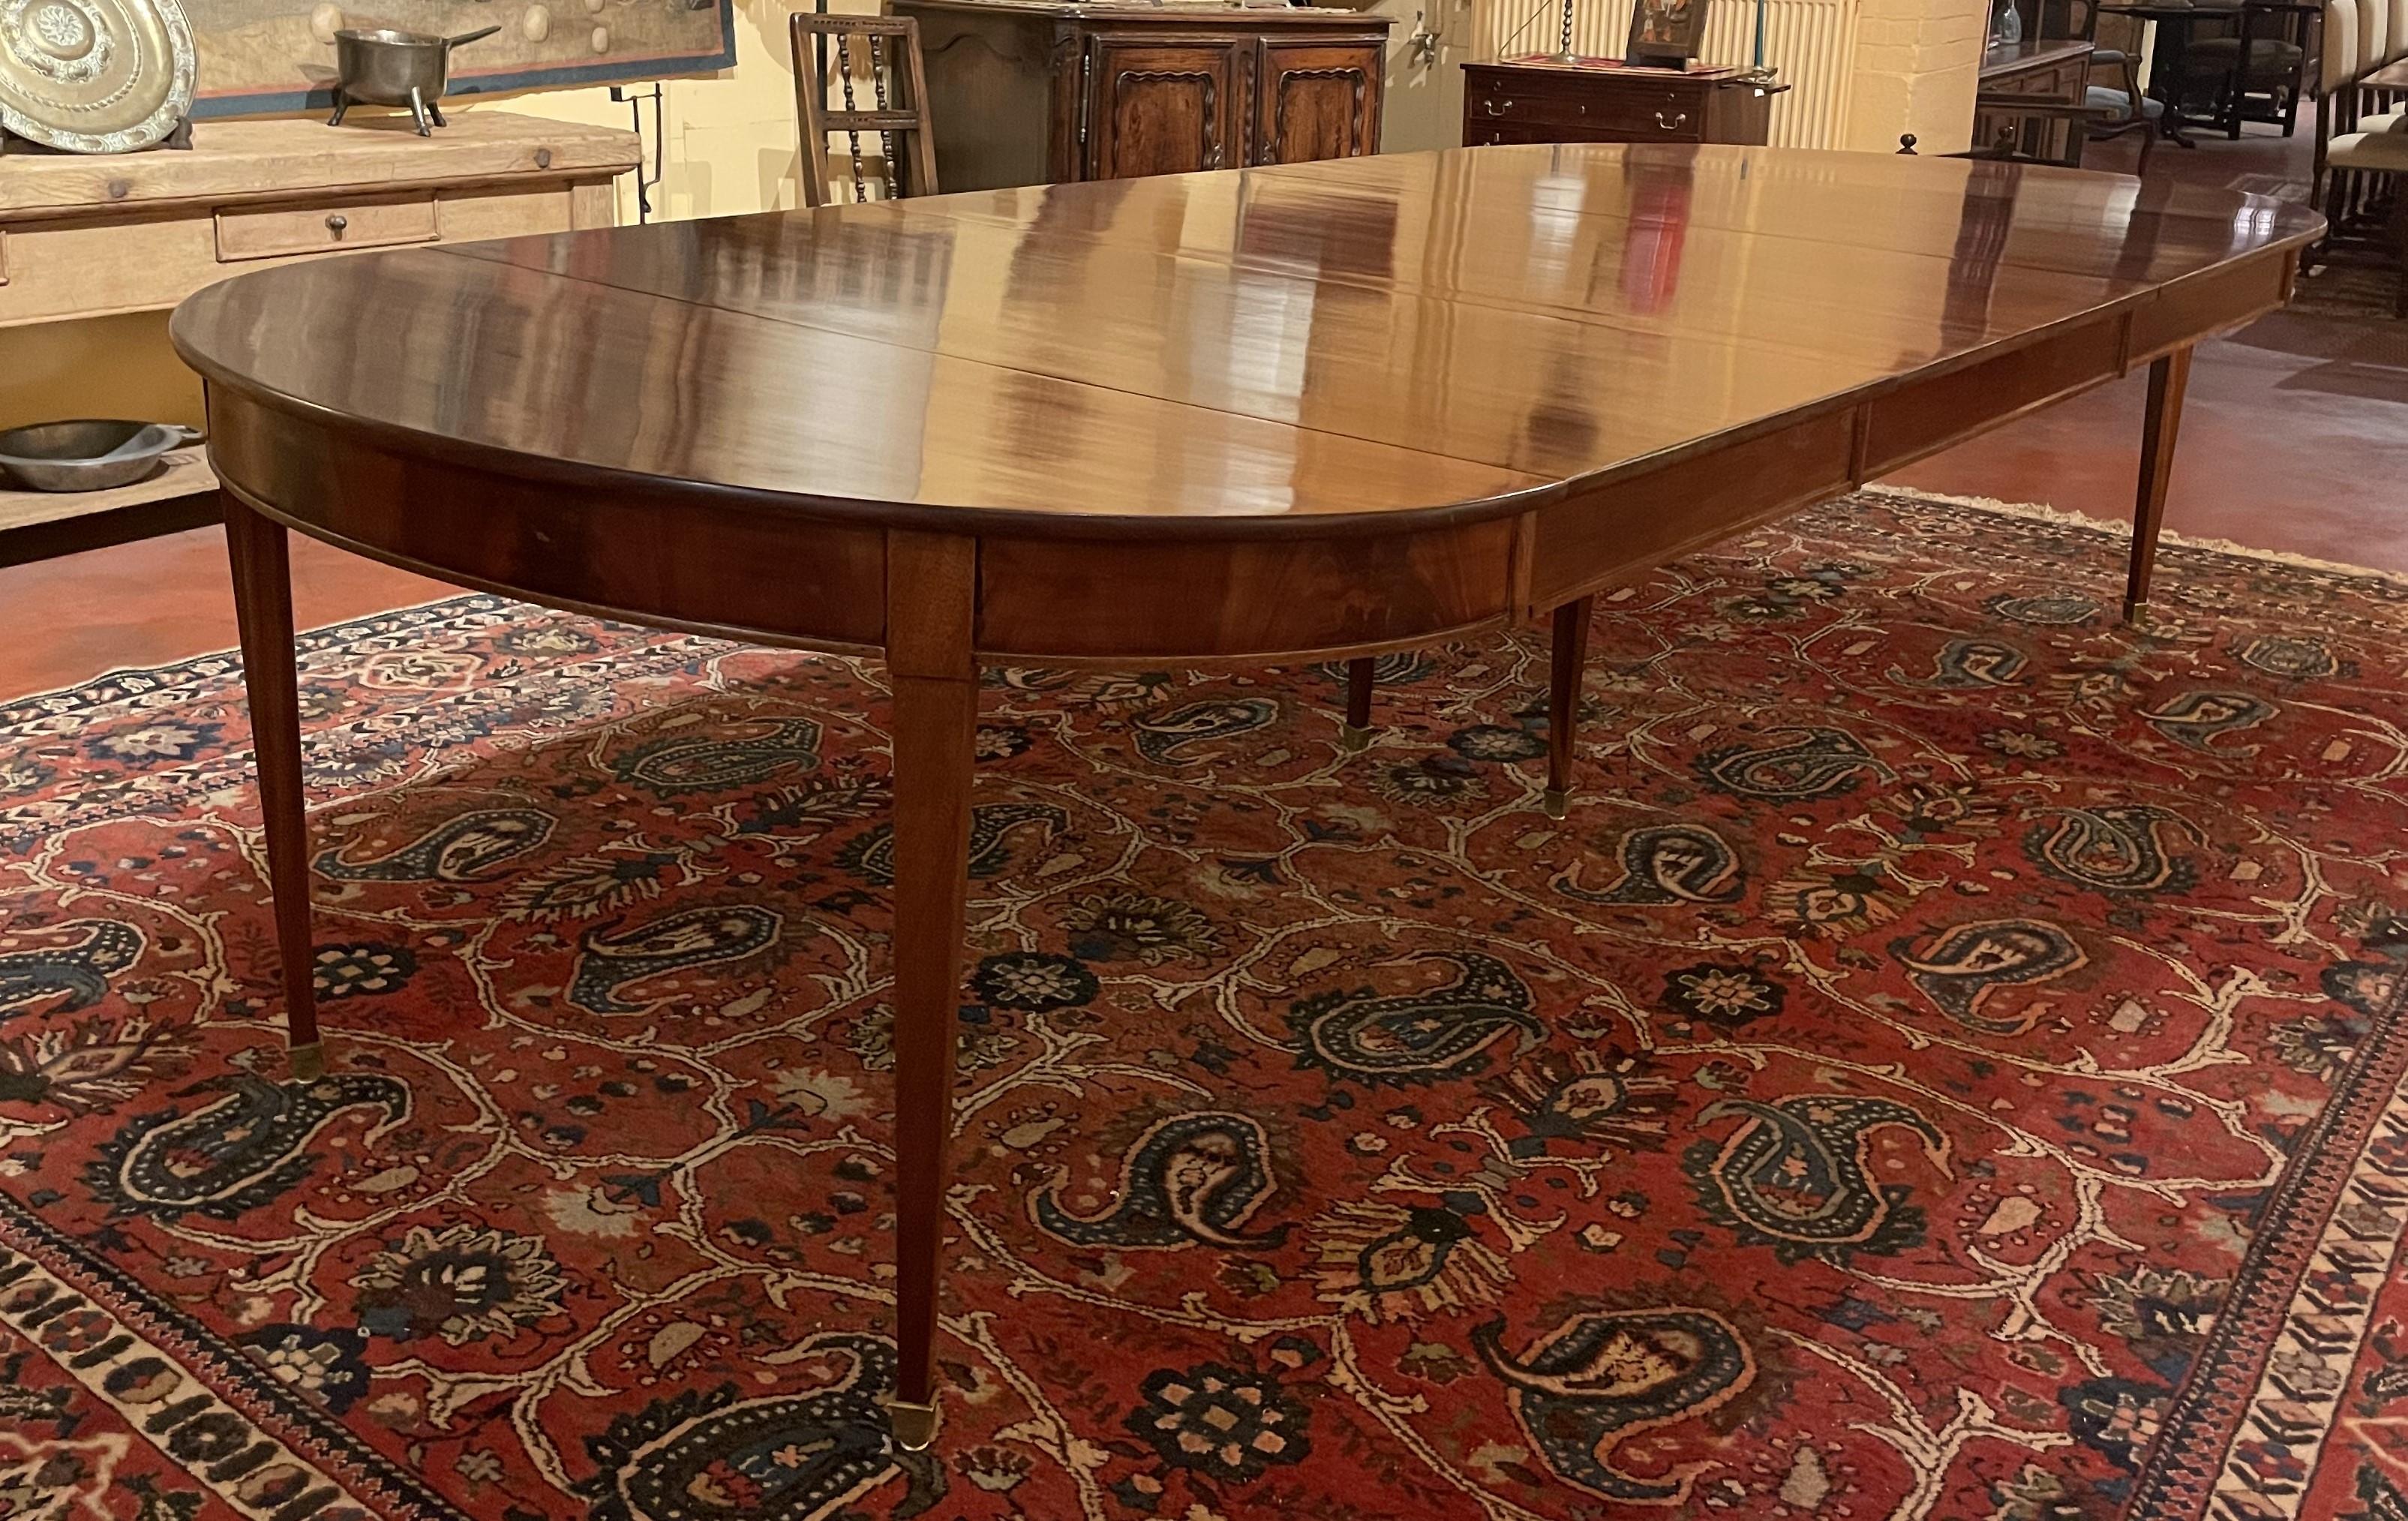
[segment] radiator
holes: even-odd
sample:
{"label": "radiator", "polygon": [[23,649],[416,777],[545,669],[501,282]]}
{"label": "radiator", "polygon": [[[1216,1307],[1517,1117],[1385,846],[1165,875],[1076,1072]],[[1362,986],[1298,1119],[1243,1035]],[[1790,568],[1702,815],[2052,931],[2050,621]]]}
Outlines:
{"label": "radiator", "polygon": [[[1860,0],[1768,0],[1765,8],[1765,60],[1791,88],[1772,101],[1770,141],[1778,146],[1829,148],[1842,141]],[[1475,0],[1472,57],[1483,59],[1555,50],[1560,40],[1561,0]],[[1708,0],[1707,21],[1699,56],[1701,64],[1744,65],[1754,62],[1756,7],[1752,0]],[[1631,11],[1629,0],[1574,0],[1573,50],[1586,56],[1619,57],[1625,50]]]}

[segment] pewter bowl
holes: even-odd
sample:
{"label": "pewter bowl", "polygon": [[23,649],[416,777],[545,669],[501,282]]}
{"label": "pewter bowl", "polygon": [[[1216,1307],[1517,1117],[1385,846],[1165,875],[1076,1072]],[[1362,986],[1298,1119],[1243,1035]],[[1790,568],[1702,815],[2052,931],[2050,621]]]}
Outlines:
{"label": "pewter bowl", "polygon": [[95,491],[131,483],[150,473],[165,452],[199,440],[198,432],[179,425],[115,420],[75,420],[48,423],[0,433],[0,471],[29,489],[54,492]]}

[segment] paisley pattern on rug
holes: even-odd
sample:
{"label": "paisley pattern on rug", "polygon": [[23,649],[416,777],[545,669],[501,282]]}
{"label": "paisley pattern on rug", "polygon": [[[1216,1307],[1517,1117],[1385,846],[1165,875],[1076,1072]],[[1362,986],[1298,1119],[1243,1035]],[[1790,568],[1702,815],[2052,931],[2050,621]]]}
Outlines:
{"label": "paisley pattern on rug", "polygon": [[2028,1521],[2394,1514],[2408,1375],[2408,594],[2386,581],[2168,544],[2150,625],[2119,626],[2120,534],[1867,492],[1600,596],[1570,816],[1542,813],[1545,649],[1525,636],[1384,656],[1369,747],[1341,741],[1342,669],[984,673],[935,1447],[896,1451],[881,1403],[894,1386],[886,704],[870,667],[458,597],[304,638],[325,1076],[289,1078],[236,667],[219,655],[0,706],[0,1512],[185,1520],[1239,1521],[1298,1515],[1564,1521],[1641,1515]]}
{"label": "paisley pattern on rug", "polygon": [[1176,1116],[1153,1125],[1134,1142],[1123,1162],[1116,1204],[1103,1212],[1082,1215],[1066,1210],[1055,1188],[1043,1188],[1030,1195],[1031,1218],[1049,1234],[1073,1245],[1126,1248],[1279,1244],[1292,1226],[1287,1222],[1249,1236],[1242,1229],[1277,1188],[1270,1169],[1270,1142],[1259,1122],[1237,1113],[1207,1112]]}
{"label": "paisley pattern on rug", "polygon": [[1710,1414],[1753,1384],[1756,1371],[1753,1354],[1730,1324],[1710,1312],[1683,1306],[1635,1312],[1601,1311],[1574,1314],[1519,1356],[1499,1346],[1500,1327],[1493,1321],[1475,1329],[1473,1341],[1507,1388],[1518,1419],[1550,1469],[1579,1487],[1604,1499],[1668,1506],[1686,1501],[1702,1463],[1682,1463],[1652,1477],[1634,1474],[1615,1466],[1611,1455],[1624,1441],[1655,1428]]}

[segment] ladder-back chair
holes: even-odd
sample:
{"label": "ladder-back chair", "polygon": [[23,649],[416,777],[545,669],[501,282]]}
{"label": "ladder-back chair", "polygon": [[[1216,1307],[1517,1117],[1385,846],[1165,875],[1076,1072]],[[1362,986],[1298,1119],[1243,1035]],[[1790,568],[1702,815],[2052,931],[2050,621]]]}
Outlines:
{"label": "ladder-back chair", "polygon": [[[870,200],[873,183],[881,199],[936,194],[939,190],[924,72],[916,20],[910,18],[805,14],[793,15],[790,25],[801,148],[799,176],[804,205],[818,208],[837,199],[830,172],[829,135],[844,135],[853,201]],[[877,134],[879,169],[873,173],[864,162],[862,136]],[[840,91],[841,109],[828,108],[831,89]]]}

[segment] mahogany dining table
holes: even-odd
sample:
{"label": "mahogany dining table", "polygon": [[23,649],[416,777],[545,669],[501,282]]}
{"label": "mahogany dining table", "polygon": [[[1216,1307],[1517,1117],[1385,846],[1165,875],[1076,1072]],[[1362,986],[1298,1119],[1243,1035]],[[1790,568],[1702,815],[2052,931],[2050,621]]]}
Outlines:
{"label": "mahogany dining table", "polygon": [[1553,787],[1570,775],[1571,696],[1593,595],[1682,554],[1817,502],[2044,404],[2149,366],[2127,615],[2144,601],[2193,344],[2284,302],[2320,218],[2273,198],[2011,164],[1869,153],[1654,144],[1492,147],[1044,187],[359,254],[258,271],[202,291],[173,316],[175,346],[204,379],[238,609],[294,1069],[319,1065],[287,530],[456,583],[680,630],[882,658],[891,679],[897,1222],[896,1440],[930,1442],[980,665],[1222,667],[1363,656],[1555,620]]}

